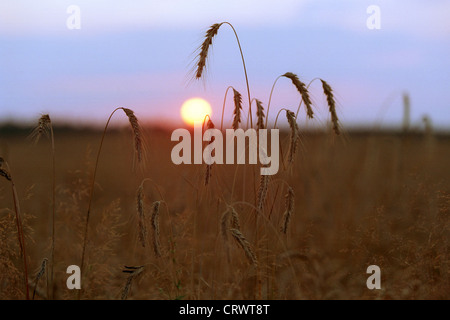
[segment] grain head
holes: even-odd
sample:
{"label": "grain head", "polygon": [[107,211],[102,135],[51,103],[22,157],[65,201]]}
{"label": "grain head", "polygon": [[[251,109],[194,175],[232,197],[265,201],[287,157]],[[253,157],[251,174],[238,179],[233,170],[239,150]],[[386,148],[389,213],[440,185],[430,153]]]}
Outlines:
{"label": "grain head", "polygon": [[297,90],[300,94],[305,105],[307,111],[307,115],[311,120],[313,117],[312,103],[310,99],[309,93],[305,84],[305,83],[301,82],[296,74],[289,72],[286,73],[281,76],[288,78],[289,79],[290,79]]}

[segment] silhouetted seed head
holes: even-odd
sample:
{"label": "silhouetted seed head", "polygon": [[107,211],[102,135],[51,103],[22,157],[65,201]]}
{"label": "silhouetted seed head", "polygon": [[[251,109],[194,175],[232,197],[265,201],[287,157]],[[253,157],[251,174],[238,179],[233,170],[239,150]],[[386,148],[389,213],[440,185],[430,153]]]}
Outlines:
{"label": "silhouetted seed head", "polygon": [[296,121],[295,114],[294,112],[287,110],[286,112],[286,116],[291,130],[290,137],[290,145],[288,158],[288,162],[291,163],[294,161],[297,146],[299,134],[298,126]]}
{"label": "silhouetted seed head", "polygon": [[128,118],[133,131],[134,139],[134,146],[137,157],[137,161],[140,163],[143,159],[143,149],[142,134],[140,126],[137,118],[132,110],[126,108],[122,108],[127,116]]}
{"label": "silhouetted seed head", "polygon": [[335,134],[339,135],[340,133],[339,120],[337,116],[336,109],[335,101],[332,89],[329,85],[328,83],[321,79],[322,84],[324,93],[327,99],[327,102],[329,107],[329,111],[331,116],[331,120],[333,124],[333,129],[335,133]]}
{"label": "silhouetted seed head", "polygon": [[307,111],[307,115],[311,120],[313,117],[312,102],[311,102],[307,88],[305,84],[299,80],[298,76],[296,74],[289,72],[286,73],[281,76],[283,76],[290,79],[297,90],[300,94],[305,105]]}
{"label": "silhouetted seed head", "polygon": [[198,61],[196,65],[196,72],[195,76],[196,80],[201,78],[206,67],[206,62],[208,57],[208,53],[209,49],[212,44],[212,41],[215,35],[217,34],[221,24],[216,23],[211,26],[207,31],[205,35],[205,38],[200,48],[200,51],[198,55]]}
{"label": "silhouetted seed head", "polygon": [[264,117],[265,119],[264,109],[261,101],[257,99],[255,99],[257,107],[256,115],[257,117],[257,129],[264,129]]}
{"label": "silhouetted seed head", "polygon": [[44,114],[46,115],[43,115],[39,118],[37,127],[34,129],[30,137],[35,139],[35,143],[37,143],[42,136],[47,136],[49,135],[49,131],[51,124],[51,120],[48,114]]}
{"label": "silhouetted seed head", "polygon": [[281,228],[281,231],[286,235],[287,231],[292,214],[294,210],[294,193],[293,189],[289,186],[287,194],[285,196],[285,211],[283,217],[283,224]]}
{"label": "silhouetted seed head", "polygon": [[239,124],[241,121],[242,101],[242,97],[240,93],[236,90],[233,87],[234,97],[234,104],[235,106],[233,114],[234,114],[233,122],[232,127],[235,131],[236,130],[239,128]]}

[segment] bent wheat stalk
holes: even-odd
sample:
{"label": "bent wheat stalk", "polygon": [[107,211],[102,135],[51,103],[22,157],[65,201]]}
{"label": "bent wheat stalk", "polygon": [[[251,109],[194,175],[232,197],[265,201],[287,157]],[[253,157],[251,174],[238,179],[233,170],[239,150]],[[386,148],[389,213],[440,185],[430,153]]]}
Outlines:
{"label": "bent wheat stalk", "polygon": [[288,158],[288,162],[291,163],[295,160],[294,159],[297,147],[299,134],[298,131],[298,126],[296,121],[295,114],[291,111],[287,110],[286,112],[286,116],[291,130],[290,137],[290,144]]}
{"label": "bent wheat stalk", "polygon": [[333,129],[336,135],[339,135],[340,133],[339,120],[337,116],[335,102],[334,94],[332,89],[328,83],[321,79],[320,79],[322,83],[324,93],[327,99],[327,102],[329,107],[329,111],[331,116],[331,120],[333,125]]}
{"label": "bent wheat stalk", "polygon": [[307,87],[304,83],[300,81],[297,75],[291,72],[288,72],[284,74],[277,77],[274,82],[270,94],[267,109],[265,126],[267,127],[268,122],[268,118],[271,101],[273,92],[276,84],[279,78],[284,77],[290,79],[293,84],[296,88],[302,98],[300,103],[304,102],[307,110],[307,114],[310,119],[312,119],[314,114],[312,108],[312,103],[309,94],[308,90],[309,86]]}
{"label": "bent wheat stalk", "polygon": [[[55,217],[56,205],[55,201],[56,197],[56,171],[54,133],[51,119],[48,114],[46,114],[41,116],[38,122],[38,126],[33,131],[32,135],[35,139],[35,143],[37,143],[43,135],[48,136],[50,131],[51,146],[52,154],[52,221],[51,223],[52,227],[51,242],[52,240],[51,249],[51,254],[50,277],[50,286],[51,286],[49,299],[53,299],[54,293],[54,262],[55,240]],[[34,298],[34,292],[33,295]]]}
{"label": "bent wheat stalk", "polygon": [[251,108],[251,97],[249,84],[245,61],[241,45],[237,33],[235,29],[231,23],[224,21],[226,22],[217,23],[213,24],[207,31],[205,35],[205,39],[199,49],[198,60],[196,64],[195,79],[201,79],[206,68],[206,64],[210,47],[213,39],[217,34],[220,28],[224,23],[230,26],[234,33],[239,49],[243,65],[247,89],[249,107],[250,115],[250,124],[252,128],[253,126]]}
{"label": "bent wheat stalk", "polygon": [[234,238],[243,250],[250,263],[253,264],[254,267],[258,267],[258,262],[256,256],[253,251],[249,243],[244,236],[238,229],[232,228],[230,230]]}
{"label": "bent wheat stalk", "polygon": [[[88,238],[88,229],[89,225],[91,208],[93,196],[96,177],[100,156],[103,144],[107,129],[112,117],[116,111],[122,109],[128,117],[133,132],[134,138],[134,148],[137,159],[139,163],[142,161],[143,157],[144,150],[141,129],[137,119],[132,110],[123,107],[119,107],[114,110],[110,115],[104,128],[101,140],[96,159],[92,180],[91,180],[89,201],[85,223],[83,241],[81,263],[80,269],[82,273],[84,271],[86,246]],[[78,290],[78,298],[80,298],[82,290]]]}

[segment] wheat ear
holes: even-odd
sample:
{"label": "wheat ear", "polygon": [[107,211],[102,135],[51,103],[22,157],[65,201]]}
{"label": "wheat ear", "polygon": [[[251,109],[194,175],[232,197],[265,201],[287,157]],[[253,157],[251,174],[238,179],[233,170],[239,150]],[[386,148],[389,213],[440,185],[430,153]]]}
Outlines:
{"label": "wheat ear", "polygon": [[238,229],[232,228],[230,230],[234,238],[243,250],[250,263],[254,265],[256,267],[258,266],[258,262],[256,256],[251,248],[250,244],[246,239],[244,236]]}
{"label": "wheat ear", "polygon": [[40,279],[44,274],[47,266],[48,260],[47,258],[44,258],[41,265],[40,269],[36,276],[34,289],[33,291],[32,300],[34,300],[35,295],[38,285],[38,283]]}
{"label": "wheat ear", "polygon": [[260,177],[260,181],[258,189],[257,198],[257,207],[260,212],[261,212],[264,206],[267,194],[268,188],[269,179],[269,175],[261,175]]}
{"label": "wheat ear", "polygon": [[[224,24],[229,25],[233,31],[238,45],[242,61],[246,83],[247,89],[249,108],[249,112],[251,116],[251,98],[250,89],[246,67],[243,53],[239,38],[235,29],[231,23],[224,21],[226,22],[217,23],[213,24],[207,31],[205,35],[205,39],[200,47],[200,51],[198,55],[198,60],[196,64],[195,79],[198,79],[202,78],[205,69],[208,56],[209,49],[212,44],[213,37],[218,33],[219,28]],[[252,115],[250,118],[251,127],[253,127]]]}
{"label": "wheat ear", "polygon": [[157,257],[161,257],[160,242],[160,236],[159,219],[159,215],[160,201],[155,201],[152,206],[151,225],[152,225],[153,233],[153,244],[154,252]]}
{"label": "wheat ear", "polygon": [[228,234],[230,222],[231,222],[231,228],[235,229],[240,230],[240,222],[239,215],[235,209],[231,206],[229,206],[225,212],[223,214],[221,218],[221,232],[224,242],[228,242]]}
{"label": "wheat ear", "polygon": [[295,74],[291,72],[288,72],[282,75],[282,76],[290,79],[297,90],[300,94],[305,105],[307,110],[307,114],[310,119],[312,119],[314,114],[312,108],[312,103],[309,96],[309,93],[305,84],[305,83],[301,82],[296,74]]}
{"label": "wheat ear", "polygon": [[242,96],[241,95],[238,91],[233,88],[234,98],[234,106],[235,106],[233,114],[234,114],[234,116],[232,126],[233,129],[236,130],[239,128],[239,124],[241,123],[242,100]]}
{"label": "wheat ear", "polygon": [[286,111],[286,116],[289,124],[290,130],[290,145],[289,149],[288,162],[291,163],[294,161],[296,151],[298,142],[299,132],[294,112],[287,110]]}
{"label": "wheat ear", "polygon": [[138,237],[141,244],[144,248],[146,247],[147,235],[147,230],[145,222],[145,201],[144,186],[142,182],[141,184],[138,188],[136,196],[137,213],[138,219],[138,231],[139,229]]}
{"label": "wheat ear", "polygon": [[196,79],[200,79],[202,77],[203,73],[206,68],[206,64],[207,62],[209,49],[212,44],[213,37],[214,38],[217,34],[219,29],[222,24],[216,23],[215,23],[208,29],[205,35],[205,39],[200,47],[200,51],[198,55],[198,61],[196,64],[196,68],[195,77]]}
{"label": "wheat ear", "polygon": [[339,135],[340,133],[339,119],[338,119],[336,111],[336,105],[334,96],[333,91],[330,85],[325,81],[321,79],[319,80],[321,80],[324,93],[327,99],[328,107],[329,105],[329,111],[331,116],[331,120],[333,124],[333,129],[335,133],[335,134]]}
{"label": "wheat ear", "polygon": [[295,202],[294,197],[294,193],[293,189],[289,186],[287,194],[285,196],[285,211],[283,217],[283,224],[281,228],[281,231],[286,235],[287,231],[292,214],[294,210],[294,206]]}
{"label": "wheat ear", "polygon": [[35,143],[37,143],[43,135],[48,137],[50,132],[51,145],[52,153],[52,221],[51,223],[52,227],[51,242],[52,240],[51,249],[50,279],[50,286],[51,286],[49,299],[53,299],[54,289],[54,269],[55,261],[54,263],[55,240],[55,223],[56,201],[56,172],[55,149],[54,135],[53,128],[51,119],[48,114],[44,114],[39,118],[37,127],[34,130],[31,136],[35,138]]}
{"label": "wheat ear", "polygon": [[[84,272],[85,257],[89,226],[91,208],[93,196],[96,177],[100,156],[104,140],[108,126],[115,112],[121,109],[124,111],[128,118],[132,128],[134,135],[134,149],[137,156],[137,160],[140,162],[143,158],[143,153],[144,151],[142,143],[142,135],[140,127],[137,119],[132,110],[123,107],[119,107],[112,111],[105,125],[97,154],[93,175],[91,182],[89,200],[84,230],[82,251],[81,262],[81,267],[80,265],[81,272]],[[82,298],[81,297],[81,290],[78,291],[78,299]]]}
{"label": "wheat ear", "polygon": [[144,269],[144,266],[132,267],[125,266],[124,270],[121,272],[125,273],[129,273],[130,274],[127,279],[126,283],[123,289],[121,297],[122,300],[126,300],[130,292],[133,280],[134,279],[140,274],[141,274]]}
{"label": "wheat ear", "polygon": [[257,118],[257,129],[263,129],[265,128],[264,121],[265,116],[264,111],[264,109],[261,101],[257,99],[255,99],[257,108],[256,114]]}

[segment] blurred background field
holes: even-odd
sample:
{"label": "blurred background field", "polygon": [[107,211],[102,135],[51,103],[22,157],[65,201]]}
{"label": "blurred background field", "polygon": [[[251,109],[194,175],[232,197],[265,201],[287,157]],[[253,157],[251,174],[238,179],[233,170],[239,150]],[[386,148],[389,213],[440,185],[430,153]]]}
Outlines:
{"label": "blurred background field", "polygon": [[[236,189],[232,199],[231,194],[236,165],[214,165],[210,185],[204,186],[205,165],[174,165],[169,156],[175,143],[170,141],[170,131],[145,127],[148,151],[145,169],[133,168],[133,150],[129,128],[108,130],[100,160],[87,251],[87,274],[82,275],[83,298],[102,299],[120,299],[127,280],[127,274],[122,272],[124,266],[144,266],[144,271],[133,283],[128,298],[139,299],[448,299],[450,290],[450,172],[447,161],[450,157],[450,135],[415,132],[404,134],[394,131],[347,131],[343,138],[321,131],[302,132],[300,151],[291,170],[281,170],[270,181],[264,212],[256,234],[253,211],[259,180],[258,166],[240,166],[236,180]],[[86,214],[89,184],[101,133],[94,130],[57,129],[55,133],[56,157],[56,208],[55,299],[74,299],[76,294],[66,288],[66,266],[81,263],[82,228]],[[0,131],[0,154],[10,163],[25,220],[31,283],[44,258],[50,258],[51,163],[49,142],[43,139],[36,145],[26,139],[31,129]],[[13,217],[13,204],[7,180],[0,182],[0,240],[0,298],[5,299],[23,298],[23,281]],[[163,200],[160,216],[162,257],[156,257],[150,243],[143,249],[138,240],[136,202],[136,191],[143,178],[151,178],[145,189],[149,207],[153,201]],[[230,203],[240,215],[241,226],[259,261],[259,276],[236,243],[225,244],[220,233],[220,218]],[[295,210],[286,236],[279,231],[287,183],[295,191]],[[367,267],[374,264],[381,267],[382,290],[371,290],[366,288]],[[38,287],[38,300],[47,298],[47,285],[44,277]],[[287,143],[285,134],[280,142]]]}

